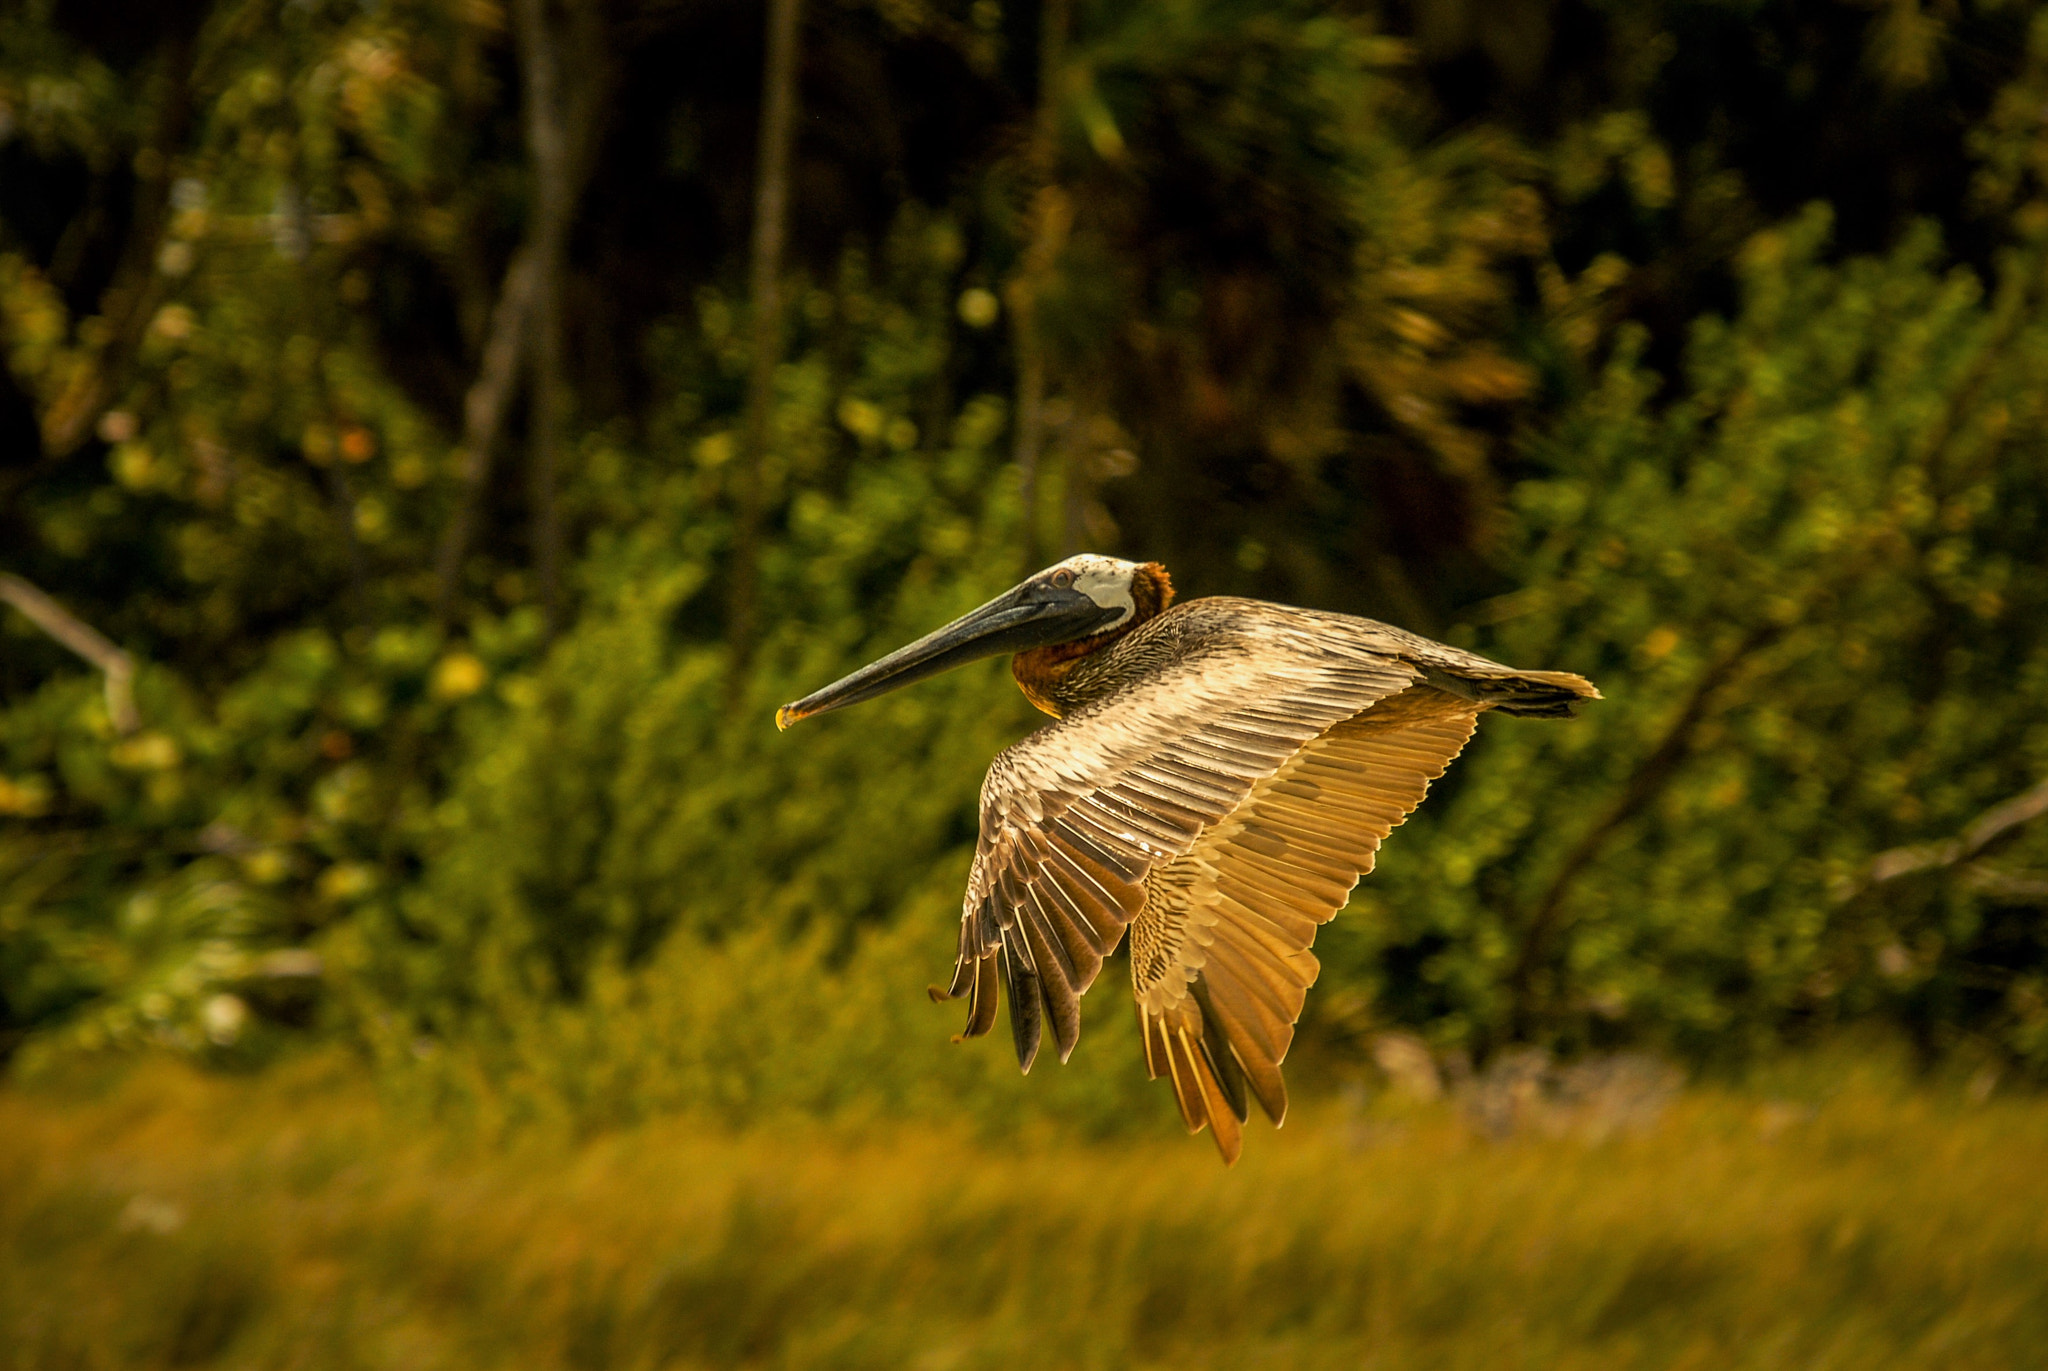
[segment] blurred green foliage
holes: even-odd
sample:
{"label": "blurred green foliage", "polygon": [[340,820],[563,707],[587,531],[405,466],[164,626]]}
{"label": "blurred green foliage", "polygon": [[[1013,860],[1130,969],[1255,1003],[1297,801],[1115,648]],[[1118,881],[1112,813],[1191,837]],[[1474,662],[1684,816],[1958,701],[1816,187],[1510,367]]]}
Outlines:
{"label": "blurred green foliage", "polygon": [[[343,1036],[417,1090],[605,1122],[666,1108],[1062,1112],[1108,1127],[1138,1087],[1114,981],[1091,1001],[1090,1044],[1053,1084],[1005,1084],[996,1053],[950,1049],[919,988],[943,969],[985,762],[1033,717],[993,664],[777,737],[771,708],[1008,585],[1033,544],[1160,557],[1187,593],[1244,592],[1378,615],[1524,665],[1585,672],[1609,697],[1568,728],[1494,720],[1324,939],[1312,1038],[1333,1050],[1384,1023],[1413,1024],[1446,1048],[1649,1043],[1711,1061],[1855,1017],[1889,1016],[1937,1048],[2048,1065],[2047,824],[1895,877],[1880,855],[1947,842],[2048,773],[2048,510],[2043,509],[2048,18],[2028,6],[1420,5],[1071,2],[1051,60],[1039,4],[817,3],[806,20],[790,284],[757,547],[734,547],[750,332],[743,280],[761,40],[756,6],[611,2],[586,81],[604,93],[567,262],[567,425],[558,488],[572,615],[551,636],[536,572],[543,538],[516,405],[452,588],[435,560],[465,495],[465,411],[534,194],[509,17],[492,0],[192,0],[91,9],[45,0],[0,15],[0,569],[35,582],[138,659],[139,733],[117,730],[96,677],[21,615],[0,609],[0,1055],[160,1042],[224,1063],[254,1062],[310,1032]],[[762,630],[745,673],[732,672],[727,597],[738,557],[757,562]],[[1015,468],[1019,356],[1036,348],[1047,379],[1035,481]]]}
{"label": "blurred green foliage", "polygon": [[1485,728],[1454,789],[1417,818],[1361,900],[1378,917],[1349,920],[1342,935],[1365,963],[1421,953],[1415,981],[1385,987],[1445,1035],[1528,1033],[1593,1044],[1650,1031],[1691,1056],[1746,1052],[1786,1030],[1876,1012],[1896,1014],[1942,1046],[1983,1034],[2040,1064],[2045,1031],[2039,910],[1999,900],[1993,874],[1871,883],[1876,852],[1963,830],[1996,800],[2027,790],[2048,768],[2048,737],[2035,708],[2048,681],[2048,579],[2041,574],[2048,326],[2039,253],[2015,252],[1990,297],[1974,275],[1942,266],[1932,233],[1920,230],[1887,257],[1826,265],[1830,217],[1820,210],[1749,241],[1740,264],[1744,304],[1732,320],[1703,319],[1689,347],[1683,396],[1661,405],[1637,335],[1621,338],[1595,388],[1531,454],[1545,469],[1515,489],[1527,585],[1483,606],[1469,638],[1509,661],[1570,661],[1611,688],[1573,729]]}

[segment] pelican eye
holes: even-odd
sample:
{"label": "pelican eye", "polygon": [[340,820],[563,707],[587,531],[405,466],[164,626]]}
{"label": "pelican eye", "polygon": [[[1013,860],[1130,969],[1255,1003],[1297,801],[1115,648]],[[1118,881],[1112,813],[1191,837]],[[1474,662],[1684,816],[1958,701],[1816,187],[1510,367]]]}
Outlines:
{"label": "pelican eye", "polygon": [[1062,570],[1055,573],[1052,579],[1053,586],[1062,589],[1070,588],[1074,581],[1074,576],[1070,571]]}

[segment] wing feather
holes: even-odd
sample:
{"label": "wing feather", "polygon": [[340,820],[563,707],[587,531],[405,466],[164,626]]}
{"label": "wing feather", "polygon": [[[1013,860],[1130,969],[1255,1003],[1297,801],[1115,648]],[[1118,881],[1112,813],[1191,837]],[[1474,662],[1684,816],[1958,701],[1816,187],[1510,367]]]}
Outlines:
{"label": "wing feather", "polygon": [[1358,878],[1371,870],[1379,844],[1414,808],[1469,738],[1484,705],[1419,684],[1333,725],[1255,786],[1229,815],[1206,830],[1185,854],[1148,875],[1148,903],[1132,930],[1134,987],[1146,1040],[1160,1045],[1147,1059],[1167,1064],[1178,1102],[1191,1130],[1212,1125],[1227,1161],[1239,1147],[1236,1118],[1219,1118],[1220,1073],[1214,1085],[1175,1045],[1191,1041],[1226,1043],[1245,1082],[1275,1124],[1284,1120],[1287,1102],[1282,1067],[1307,991],[1321,968],[1310,949],[1317,927],[1341,909]]}
{"label": "wing feather", "polygon": [[1079,1038],[1080,1015],[1075,970],[1062,957],[1035,904],[1019,920],[1032,958],[1039,971],[1036,982],[1046,1015],[1053,1029],[1057,1051],[1062,1063],[1068,1058]]}

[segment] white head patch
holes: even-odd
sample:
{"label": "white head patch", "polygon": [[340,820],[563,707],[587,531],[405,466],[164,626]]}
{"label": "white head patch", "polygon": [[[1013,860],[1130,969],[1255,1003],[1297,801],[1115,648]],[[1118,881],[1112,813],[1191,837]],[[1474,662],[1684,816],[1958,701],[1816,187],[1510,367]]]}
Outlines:
{"label": "white head patch", "polygon": [[1120,559],[1096,554],[1077,554],[1056,565],[1051,571],[1067,571],[1073,575],[1073,588],[1086,595],[1101,608],[1122,610],[1119,616],[1103,628],[1116,627],[1136,613],[1132,587],[1139,564]]}

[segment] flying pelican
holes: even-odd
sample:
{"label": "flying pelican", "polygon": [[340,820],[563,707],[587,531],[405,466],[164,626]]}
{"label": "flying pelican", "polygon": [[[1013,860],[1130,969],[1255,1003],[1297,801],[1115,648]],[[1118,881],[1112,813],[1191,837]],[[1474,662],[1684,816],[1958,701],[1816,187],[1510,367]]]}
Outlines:
{"label": "flying pelican", "polygon": [[1129,928],[1131,969],[1149,1076],[1168,1076],[1189,1133],[1209,1127],[1227,1164],[1239,1155],[1247,1089],[1277,1126],[1288,1108],[1281,1068],[1318,961],[1309,950],[1318,928],[1341,908],[1389,832],[1403,821],[1472,735],[1480,712],[1561,718],[1598,691],[1568,672],[1522,672],[1372,620],[1239,598],[1202,598],[1178,604],[1164,567],[1083,553],[1060,562],[946,626],[777,712],[777,727],[886,693],[970,661],[1010,652],[1015,680],[1032,704],[1056,720],[997,755],[981,790],[979,841],[968,881],[954,977],[933,999],[968,999],[967,1039],[990,1032],[1005,987],[1019,1066],[1029,1072],[1048,1019],[1062,1062],[1079,1039],[1079,1000]]}

